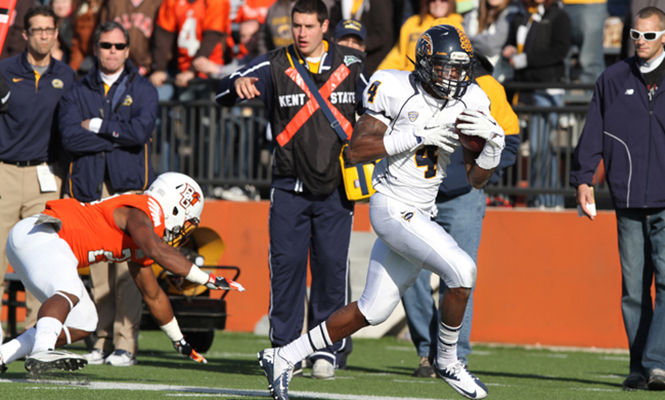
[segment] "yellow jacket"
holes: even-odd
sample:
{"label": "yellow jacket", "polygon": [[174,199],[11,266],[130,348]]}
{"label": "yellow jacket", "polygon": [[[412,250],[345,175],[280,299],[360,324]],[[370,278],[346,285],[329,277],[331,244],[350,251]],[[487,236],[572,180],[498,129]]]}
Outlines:
{"label": "yellow jacket", "polygon": [[487,95],[490,100],[490,112],[499,125],[504,129],[505,135],[512,135],[519,134],[520,130],[518,118],[507,99],[504,87],[491,75],[485,75],[476,78],[476,82]]}
{"label": "yellow jacket", "polygon": [[380,64],[377,70],[394,69],[406,71],[414,71],[414,64],[408,60],[407,56],[415,62],[415,49],[418,40],[426,30],[436,25],[443,24],[449,24],[457,27],[463,30],[462,24],[463,18],[460,14],[453,13],[447,17],[436,19],[432,16],[428,14],[424,19],[422,24],[420,24],[420,17],[417,15],[408,18],[401,28],[399,40]]}

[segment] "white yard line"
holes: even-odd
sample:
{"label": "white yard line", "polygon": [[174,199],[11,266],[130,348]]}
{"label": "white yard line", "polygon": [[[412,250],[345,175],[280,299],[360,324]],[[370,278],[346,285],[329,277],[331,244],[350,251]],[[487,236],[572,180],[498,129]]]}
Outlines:
{"label": "white yard line", "polygon": [[[67,381],[58,381],[48,380],[40,381],[21,379],[0,379],[0,384],[5,383],[13,383],[52,384],[58,386],[50,387],[27,387],[26,390],[41,389],[58,389],[63,390],[78,389],[101,390],[133,390],[176,392],[182,392],[175,394],[166,392],[165,396],[174,397],[209,397],[218,396],[222,397],[231,396],[256,397],[270,397],[267,390],[250,390],[171,385],[128,383],[121,382]],[[297,398],[301,397],[317,399],[344,400],[354,400],[358,398],[358,395],[350,395],[331,393],[310,392],[302,391],[289,391],[290,397]],[[377,396],[372,396],[362,395],[363,400],[443,400],[438,399],[407,397]]]}

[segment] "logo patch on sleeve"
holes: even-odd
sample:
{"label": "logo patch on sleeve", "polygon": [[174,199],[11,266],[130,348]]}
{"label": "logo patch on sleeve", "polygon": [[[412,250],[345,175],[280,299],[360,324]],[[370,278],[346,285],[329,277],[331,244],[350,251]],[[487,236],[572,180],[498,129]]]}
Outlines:
{"label": "logo patch on sleeve", "polygon": [[151,216],[151,218],[155,227],[157,227],[161,225],[162,210],[160,205],[159,204],[155,199],[149,197],[148,201],[148,205],[150,210]]}
{"label": "logo patch on sleeve", "polygon": [[360,63],[361,61],[360,59],[352,55],[345,55],[344,58],[344,62],[346,66],[348,66],[354,63]]}

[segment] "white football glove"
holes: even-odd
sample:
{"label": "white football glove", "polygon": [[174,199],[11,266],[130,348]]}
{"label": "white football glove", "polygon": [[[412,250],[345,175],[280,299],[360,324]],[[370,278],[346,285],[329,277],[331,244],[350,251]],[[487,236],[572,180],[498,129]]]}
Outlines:
{"label": "white football glove", "polygon": [[471,136],[477,136],[487,140],[482,151],[476,159],[476,164],[483,169],[490,170],[497,167],[500,161],[502,151],[505,147],[505,133],[501,127],[491,115],[486,115],[476,110],[466,109],[458,116],[458,120],[465,122],[457,125],[462,133]]}
{"label": "white football glove", "polygon": [[454,126],[450,124],[440,124],[436,122],[429,122],[424,126],[415,128],[415,135],[421,138],[421,144],[436,146],[445,151],[452,154],[459,145],[459,137],[454,131]]}
{"label": "white football glove", "polygon": [[463,134],[471,136],[477,136],[486,140],[486,145],[488,144],[500,151],[505,147],[505,135],[503,130],[501,127],[491,115],[487,115],[477,110],[466,109],[458,116],[458,120],[466,122],[459,124],[457,126]]}

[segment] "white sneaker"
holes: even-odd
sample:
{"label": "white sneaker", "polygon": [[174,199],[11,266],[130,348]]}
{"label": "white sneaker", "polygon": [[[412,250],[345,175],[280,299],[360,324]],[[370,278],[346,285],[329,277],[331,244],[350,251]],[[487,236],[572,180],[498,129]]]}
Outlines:
{"label": "white sneaker", "polygon": [[470,399],[482,399],[488,396],[488,389],[479,379],[469,372],[464,364],[459,360],[451,365],[443,369],[439,369],[436,358],[433,365],[437,375],[447,383],[456,391],[461,395]]}
{"label": "white sneaker", "polygon": [[26,370],[31,373],[39,373],[54,369],[71,372],[82,368],[86,366],[88,362],[83,356],[66,351],[59,351],[49,350],[30,355],[27,357],[24,365]]}
{"label": "white sneaker", "polygon": [[98,365],[103,364],[105,359],[107,355],[102,350],[97,348],[93,348],[88,354],[83,355],[83,356],[88,362],[88,364],[94,365]]}
{"label": "white sneaker", "polygon": [[261,351],[257,355],[260,367],[262,368],[268,380],[270,393],[274,400],[289,400],[288,391],[288,386],[292,377],[294,365],[282,358],[278,353],[278,349],[270,348]]}
{"label": "white sneaker", "polygon": [[104,364],[115,366],[131,366],[137,364],[137,360],[130,352],[123,350],[117,349],[110,355],[105,359]]}
{"label": "white sneaker", "polygon": [[335,369],[333,364],[327,359],[321,358],[322,359],[317,359],[314,363],[312,367],[312,379],[319,379],[328,380],[335,379]]}

